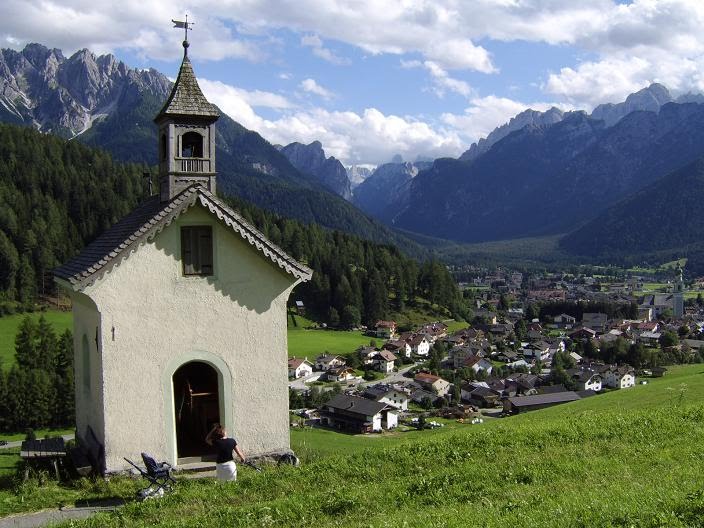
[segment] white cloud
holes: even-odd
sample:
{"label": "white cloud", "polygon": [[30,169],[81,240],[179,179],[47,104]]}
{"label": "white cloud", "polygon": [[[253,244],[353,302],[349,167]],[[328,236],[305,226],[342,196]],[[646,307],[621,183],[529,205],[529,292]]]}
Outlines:
{"label": "white cloud", "polygon": [[[410,117],[387,115],[374,108],[367,108],[361,113],[346,111],[330,111],[320,108],[298,108],[276,94],[248,91],[219,82],[200,78],[199,82],[207,98],[235,120],[247,128],[258,132],[270,142],[276,144],[286,144],[297,141],[307,144],[315,140],[321,141],[328,156],[332,155],[346,163],[384,163],[397,153],[412,160],[418,154],[434,157],[459,155],[466,146],[456,132],[449,128],[434,127],[430,124]],[[281,117],[274,119],[265,119],[255,111],[255,105],[271,108],[281,112]]]}
{"label": "white cloud", "polygon": [[431,74],[435,87],[435,91],[438,96],[443,97],[446,90],[457,93],[465,97],[469,96],[471,92],[471,88],[466,82],[450,77],[448,73],[437,64],[431,61],[425,61],[423,65]]}
{"label": "white cloud", "polygon": [[336,55],[330,50],[324,47],[321,39],[316,35],[304,35],[301,39],[301,45],[305,47],[311,47],[313,54],[322,59],[333,64],[340,65],[350,64],[349,60]]}
{"label": "white cloud", "polygon": [[451,39],[433,43],[429,45],[425,54],[432,62],[448,69],[473,69],[483,73],[494,73],[497,71],[491,61],[490,56],[486,49],[476,46],[468,39]]}
{"label": "white cloud", "polygon": [[422,62],[417,60],[401,60],[401,68],[423,68],[430,73],[433,85],[432,90],[438,97],[442,98],[447,91],[455,92],[467,98],[471,94],[472,90],[469,84],[464,81],[450,77],[447,71],[445,70],[436,63],[432,61],[426,61]]}
{"label": "white cloud", "polygon": [[313,79],[309,78],[302,80],[299,86],[305,92],[317,95],[325,99],[331,99],[335,96],[332,92],[321,86]]}
{"label": "white cloud", "polygon": [[254,107],[264,107],[279,110],[295,108],[295,105],[283,96],[275,93],[258,90],[249,91],[229,85],[220,81],[215,81],[199,77],[198,82],[207,99],[215,101],[232,98],[237,98]]}

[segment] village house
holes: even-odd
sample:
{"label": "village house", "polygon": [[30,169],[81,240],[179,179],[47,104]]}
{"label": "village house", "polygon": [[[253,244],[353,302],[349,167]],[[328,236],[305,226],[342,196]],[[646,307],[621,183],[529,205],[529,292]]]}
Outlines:
{"label": "village house", "polygon": [[490,388],[486,384],[472,383],[466,383],[461,386],[461,390],[460,392],[462,401],[468,402],[479,407],[487,408],[490,407],[494,407],[501,397],[500,393]]}
{"label": "village house", "polygon": [[177,467],[185,458],[200,460],[212,451],[203,440],[214,423],[220,423],[234,433],[247,456],[290,454],[287,381],[286,311],[289,295],[296,284],[310,280],[312,271],[289,256],[216,196],[215,123],[219,116],[217,108],[203,97],[189,59],[185,40],[183,61],[170,94],[155,120],[158,130],[154,146],[158,159],[159,194],[149,197],[85,248],[79,255],[55,270],[56,281],[71,297],[73,313],[76,430],[80,442],[96,446],[98,468],[103,472],[121,471],[129,466],[124,458],[138,460],[142,451],[148,451],[156,458]]}
{"label": "village house", "polygon": [[635,370],[634,368],[627,365],[617,367],[613,367],[605,372],[605,385],[611,388],[622,389],[635,386],[636,381]]}
{"label": "village house", "polygon": [[344,366],[334,366],[325,371],[324,377],[327,381],[336,382],[342,382],[349,381],[355,379],[355,373],[353,369],[349,367],[342,365]]}
{"label": "village house", "polygon": [[431,346],[430,342],[424,334],[415,334],[409,339],[408,344],[410,345],[412,353],[413,354],[420,357],[425,357],[429,355],[430,347]]}
{"label": "village house", "polygon": [[343,394],[338,394],[322,406],[320,412],[322,425],[344,431],[355,433],[363,433],[380,432],[385,429],[391,429],[398,426],[398,418],[394,409],[386,404],[365,398]]}
{"label": "village house", "polygon": [[455,347],[449,351],[448,356],[453,368],[462,368],[466,359],[470,357],[478,356],[479,357],[485,357],[487,352],[485,348],[478,343],[471,343],[461,347]]}
{"label": "village house", "polygon": [[408,409],[409,395],[403,390],[387,384],[375,384],[377,385],[368,386],[363,393],[363,397],[374,400],[387,405],[401,411],[407,411]]}
{"label": "village house", "polygon": [[526,347],[521,350],[524,358],[528,361],[547,361],[550,357],[550,345],[543,341],[531,343]]}
{"label": "village house", "polygon": [[607,314],[599,313],[585,312],[582,317],[581,325],[594,330],[598,333],[602,333],[606,331],[607,324],[608,318]]}
{"label": "village house", "polygon": [[437,340],[445,338],[447,335],[448,326],[441,322],[433,322],[431,323],[427,323],[421,326],[419,332],[427,335],[433,343]]}
{"label": "village house", "polygon": [[581,369],[580,367],[575,369],[567,369],[567,374],[571,376],[576,385],[579,390],[591,390],[598,392],[602,390],[602,375],[587,368]]}
{"label": "village house", "polygon": [[466,368],[470,368],[476,373],[483,371],[489,374],[492,372],[493,366],[490,360],[479,356],[470,356],[465,359],[462,366]]}
{"label": "village house", "polygon": [[322,354],[316,358],[315,363],[315,370],[320,371],[328,371],[328,370],[346,365],[345,359],[340,356],[328,354]]}
{"label": "village house", "polygon": [[440,377],[429,373],[419,373],[415,375],[414,380],[427,390],[431,391],[438,396],[442,397],[448,394],[451,384],[447,381]]}
{"label": "village house", "polygon": [[645,345],[654,347],[658,346],[660,338],[661,338],[662,334],[658,332],[643,331],[637,336],[637,341]]}
{"label": "village house", "polygon": [[517,413],[540,409],[581,399],[579,395],[572,391],[543,394],[537,394],[525,396],[519,396],[508,398],[504,401],[504,413]]}
{"label": "village house", "polygon": [[298,358],[294,357],[288,359],[288,374],[289,378],[299,378],[308,376],[312,375],[313,371],[313,367],[312,363],[305,358]]}
{"label": "village house", "polygon": [[576,324],[576,318],[564,313],[554,317],[553,322],[558,328],[569,329],[573,328]]}
{"label": "village house", "polygon": [[396,332],[397,326],[395,321],[390,321],[380,320],[375,323],[375,329],[376,337],[384,339],[392,339],[396,336]]}
{"label": "village house", "polygon": [[378,354],[379,350],[374,347],[370,346],[360,346],[356,351],[363,365],[371,365],[374,361],[374,357]]}
{"label": "village house", "polygon": [[584,341],[594,339],[596,336],[596,331],[590,328],[583,327],[576,329],[567,336],[574,341]]}
{"label": "village house", "polygon": [[399,339],[394,341],[389,341],[381,347],[391,352],[400,357],[410,358],[412,353],[412,347],[408,342],[404,340]]}
{"label": "village house", "polygon": [[373,358],[373,364],[375,369],[385,374],[393,372],[397,358],[393,353],[387,350],[380,350]]}

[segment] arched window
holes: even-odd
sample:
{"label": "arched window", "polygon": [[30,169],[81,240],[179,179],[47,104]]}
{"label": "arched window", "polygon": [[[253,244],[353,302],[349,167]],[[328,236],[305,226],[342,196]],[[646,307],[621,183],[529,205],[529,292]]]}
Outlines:
{"label": "arched window", "polygon": [[195,157],[196,158],[203,158],[203,136],[196,132],[188,132],[182,136],[182,143],[181,156],[185,158]]}
{"label": "arched window", "polygon": [[90,351],[88,339],[85,333],[82,338],[81,363],[82,376],[82,381],[83,387],[86,392],[89,392],[91,388],[90,356]]}
{"label": "arched window", "polygon": [[166,135],[162,134],[160,138],[160,156],[161,161],[166,161],[167,157],[167,148]]}

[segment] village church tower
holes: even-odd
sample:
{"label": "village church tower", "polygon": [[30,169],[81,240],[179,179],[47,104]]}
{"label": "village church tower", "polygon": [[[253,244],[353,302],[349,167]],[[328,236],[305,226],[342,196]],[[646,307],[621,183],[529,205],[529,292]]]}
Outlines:
{"label": "village church tower", "polygon": [[215,125],[219,112],[202,94],[187,53],[189,43],[185,39],[183,60],[172,92],[157,116],[160,193],[144,202],[84,249],[77,257],[55,270],[56,281],[69,293],[73,305],[77,433],[84,442],[98,446],[96,461],[108,473],[126,468],[123,458],[138,459],[143,450],[174,465],[202,459],[209,451],[203,440],[212,423],[219,422],[234,434],[248,456],[285,454],[289,452],[286,313],[287,298],[296,284],[310,279],[312,270],[294,260],[215,196]]}

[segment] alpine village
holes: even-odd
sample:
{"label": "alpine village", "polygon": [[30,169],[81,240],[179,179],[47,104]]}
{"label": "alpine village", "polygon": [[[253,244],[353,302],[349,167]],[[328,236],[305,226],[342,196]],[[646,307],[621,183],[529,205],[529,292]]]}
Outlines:
{"label": "alpine village", "polygon": [[[188,19],[172,21],[185,34],[176,79],[85,49],[69,55],[37,43],[0,52],[0,527],[38,526],[651,527],[704,526],[704,94],[675,92],[654,81],[627,96],[589,110],[525,110],[482,137],[458,157],[390,161],[367,169],[327,156],[321,141],[275,145],[209,100],[198,70],[208,65],[192,52],[202,45]],[[212,432],[235,439],[236,480],[223,483]]]}

